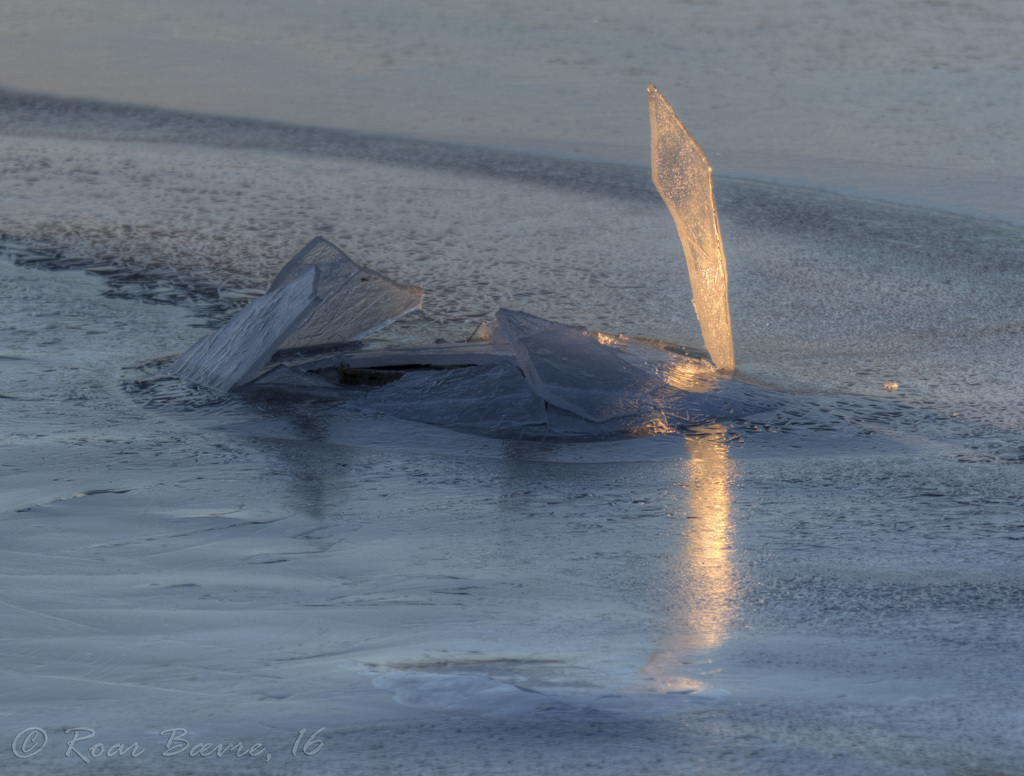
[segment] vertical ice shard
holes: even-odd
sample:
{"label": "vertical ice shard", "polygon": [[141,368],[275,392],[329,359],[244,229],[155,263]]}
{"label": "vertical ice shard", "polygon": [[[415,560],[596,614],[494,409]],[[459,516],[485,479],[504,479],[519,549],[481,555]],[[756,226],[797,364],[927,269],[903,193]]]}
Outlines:
{"label": "vertical ice shard", "polygon": [[318,268],[310,266],[293,276],[292,280],[250,303],[218,330],[198,341],[172,365],[172,372],[185,380],[223,391],[228,391],[249,381],[254,377],[286,338],[301,324],[320,301],[317,295]]}
{"label": "vertical ice shard", "polygon": [[550,404],[596,422],[637,414],[648,402],[649,394],[663,386],[661,380],[629,364],[611,348],[604,345],[584,330],[523,313],[501,309],[496,316],[500,332],[512,344],[519,365],[532,389]]}
{"label": "vertical ice shard", "polygon": [[396,283],[374,271],[356,264],[338,248],[325,239],[317,237],[289,261],[270,285],[270,292],[289,282],[306,268],[313,266],[319,269],[318,294],[323,301],[283,344],[283,348],[313,347],[357,340],[385,326],[421,305],[424,293],[422,288]]}
{"label": "vertical ice shard", "polygon": [[651,130],[652,178],[673,216],[686,258],[693,296],[693,301],[705,344],[716,368],[731,370],[735,365],[728,298],[726,265],[712,189],[711,167],[703,153],[657,88],[652,85],[648,87]]}

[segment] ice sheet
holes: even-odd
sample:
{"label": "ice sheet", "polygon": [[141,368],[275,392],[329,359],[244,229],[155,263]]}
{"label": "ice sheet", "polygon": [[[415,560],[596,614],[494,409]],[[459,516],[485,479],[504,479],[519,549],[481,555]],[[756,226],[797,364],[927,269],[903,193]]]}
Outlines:
{"label": "ice sheet", "polygon": [[291,282],[281,285],[264,296],[252,301],[216,332],[203,338],[185,352],[172,366],[172,371],[183,379],[222,391],[228,391],[247,382],[257,375],[270,357],[321,301],[317,294],[319,269],[310,267],[294,277]]}
{"label": "ice sheet", "polygon": [[[1022,682],[1019,551],[1022,493],[1019,339],[1019,234],[784,190],[752,188],[730,202],[736,240],[750,242],[758,271],[786,278],[790,301],[747,296],[748,333],[775,375],[799,374],[828,389],[816,414],[794,400],[778,407],[778,423],[580,444],[478,437],[376,414],[346,412],[330,401],[283,402],[238,392],[212,400],[155,369],[125,367],[190,343],[208,303],[157,305],[107,295],[101,277],[4,265],[3,432],[4,573],[5,767],[37,773],[44,760],[15,762],[9,746],[18,731],[37,723],[51,735],[45,767],[86,768],[63,758],[62,738],[68,725],[91,725],[108,740],[140,738],[148,754],[121,767],[134,773],[247,772],[352,773],[475,770],[493,776],[572,773],[589,761],[596,773],[722,773],[781,776],[941,776],[953,770],[1013,773],[1021,758],[1021,699],[990,688]],[[275,757],[267,764],[160,759],[159,729],[186,726],[195,740],[265,739]],[[607,698],[589,712],[489,714],[508,705],[484,703],[474,687],[499,689],[493,697]],[[906,338],[900,391],[869,396],[890,327]],[[674,686],[687,680],[730,691],[711,709],[674,704],[637,686]],[[859,311],[858,330],[801,326],[839,300]],[[892,256],[892,236],[916,238],[883,284],[866,287],[861,272]],[[402,706],[366,672],[398,674],[428,705]],[[297,733],[324,727],[327,744],[313,759],[288,760]],[[931,436],[947,446],[910,455],[874,429]],[[666,367],[625,339],[598,339],[637,369]],[[805,346],[775,347],[758,333],[776,331],[814,333]],[[650,699],[650,714],[621,713],[615,698]],[[951,333],[964,347],[951,351],[936,312],[963,323]],[[622,202],[588,199],[612,223]],[[843,218],[852,218],[853,248],[834,234]],[[809,230],[808,247],[788,244],[798,224]],[[475,674],[481,679],[433,681],[427,675]],[[646,307],[643,331],[662,334]],[[967,412],[1003,427],[966,421]],[[780,220],[793,209],[806,220]],[[861,432],[874,446],[854,446]]]}
{"label": "ice sheet", "polygon": [[546,414],[543,400],[527,384],[519,370],[510,362],[496,364],[450,369],[414,371],[354,402],[352,406],[383,413],[403,419],[434,424],[470,432],[497,436],[520,437],[540,434],[544,428]]}
{"label": "ice sheet", "polygon": [[342,359],[347,365],[360,368],[377,368],[390,366],[429,365],[451,367],[502,363],[514,360],[514,355],[507,343],[501,344],[488,341],[468,341],[463,342],[416,346],[358,350],[344,353]]}
{"label": "ice sheet", "polygon": [[611,349],[601,344],[585,330],[542,319],[526,313],[502,309],[497,314],[498,325],[502,334],[514,348],[519,365],[533,390],[549,403],[597,423],[615,418],[638,414],[651,407],[652,395],[662,386],[657,379],[629,365]]}
{"label": "ice sheet", "polygon": [[318,293],[322,301],[280,347],[286,349],[323,346],[361,339],[420,306],[424,295],[423,289],[393,282],[379,273],[355,263],[338,248],[322,237],[317,237],[288,262],[270,285],[270,292],[289,282],[306,266],[315,266],[319,269]]}
{"label": "ice sheet", "polygon": [[265,295],[251,302],[218,331],[202,339],[174,363],[172,371],[184,379],[222,391],[227,391],[251,381],[278,349],[322,347],[358,339],[387,325],[420,305],[423,297],[422,289],[395,283],[373,271],[355,264],[338,248],[319,236],[309,243],[285,265],[271,283]]}
{"label": "ice sheet", "polygon": [[342,250],[322,237],[315,237],[283,266],[271,282],[267,290],[272,292],[291,282],[300,276],[310,267],[318,266],[321,270],[321,281],[324,285],[323,295],[328,295],[347,280],[363,269],[348,257]]}
{"label": "ice sheet", "polygon": [[425,671],[392,671],[377,675],[373,680],[373,686],[393,692],[397,703],[407,707],[472,713],[476,715],[506,717],[533,714],[554,716],[565,715],[609,715],[633,717],[665,716],[689,712],[702,707],[712,705],[729,695],[723,691],[702,691],[608,693],[597,689],[564,689],[553,691],[538,691],[509,680],[481,673],[433,673]]}
{"label": "ice sheet", "polygon": [[[438,290],[436,307],[395,336],[443,327],[460,333],[501,305],[598,328],[696,342],[667,217],[636,171],[483,153],[275,126],[8,94],[4,102],[2,231],[52,247],[100,272],[137,270],[138,285],[105,285],[95,276],[3,267],[3,570],[4,768],[13,773],[86,769],[59,746],[68,725],[92,725],[110,742],[182,724],[203,738],[267,737],[275,758],[268,764],[159,757],[104,763],[110,773],[346,773],[619,774],[802,776],[946,776],[951,773],[1017,773],[1024,758],[1021,698],[997,688],[1022,686],[1022,408],[1020,233],[988,222],[745,180],[717,181],[743,367],[826,394],[815,412],[789,401],[762,426],[582,444],[482,438],[309,401],[289,404],[234,393],[206,406],[176,380],[163,383],[178,409],[171,413],[119,369],[190,344],[211,303],[181,293],[184,275],[229,293],[265,286],[296,235],[333,231],[383,271]],[[722,148],[744,149],[751,164],[732,171],[858,185],[873,178],[889,189],[1020,216],[1019,180],[1004,172],[1021,153],[1016,54],[1022,19],[1009,2],[934,5],[934,13],[878,0],[860,14],[841,1],[779,3],[770,16],[734,12],[750,2],[587,6],[527,8],[508,27],[448,4],[480,37],[432,6],[410,19],[373,5],[395,66],[354,50],[372,100],[336,99],[338,41],[323,24],[297,24],[295,4],[280,2],[283,36],[265,35],[263,12],[222,0],[207,5],[159,3],[220,55],[232,53],[210,27],[217,13],[238,7],[217,23],[295,53],[316,38],[328,78],[309,90],[351,125],[425,130],[422,119],[441,121],[440,134],[483,123],[524,134],[559,121],[561,146],[573,152],[596,118],[623,119],[638,147],[646,136],[638,90],[653,77],[674,97],[720,173]],[[654,665],[665,682],[696,679],[732,692],[714,708],[639,721],[598,714],[488,716],[486,708],[403,707],[364,674],[372,669],[436,675],[454,671],[558,696],[585,675],[594,694],[622,695]],[[4,16],[5,56],[35,75],[59,69],[43,31],[59,24],[89,57],[97,51],[81,20],[102,36],[146,17],[32,0]],[[438,34],[456,36],[492,63],[496,40],[528,58],[540,90],[512,88],[498,101],[491,71],[438,47]],[[16,760],[10,746],[19,729],[38,724],[50,733],[49,759]],[[420,64],[445,60],[471,72],[479,91],[424,66],[412,80],[406,52]],[[298,730],[327,727],[320,755],[288,760]],[[257,87],[247,93],[291,122],[314,119]],[[428,110],[380,91],[381,77],[405,86]],[[906,453],[890,434],[932,439],[942,444]],[[265,70],[214,66],[262,88]],[[83,84],[123,88],[123,66],[110,80],[82,72]],[[803,168],[763,155],[767,148],[803,154]],[[196,75],[237,94],[244,91],[199,66]],[[427,79],[451,91],[447,102],[421,88]],[[184,42],[167,34],[163,51],[180,58]],[[545,58],[577,40],[581,56]],[[317,5],[342,19],[354,4]],[[177,70],[158,70],[191,94]],[[524,83],[506,62],[505,83]]]}
{"label": "ice sheet", "polygon": [[[399,136],[411,136],[646,166],[649,152],[640,93],[649,82],[660,84],[711,158],[717,173],[764,176],[942,203],[1024,218],[1020,170],[1024,169],[1024,128],[1021,124],[1019,39],[1024,38],[1024,21],[1011,0],[936,3],[932,13],[922,13],[918,5],[871,0],[852,8],[845,0],[775,0],[769,13],[752,10],[750,0],[722,0],[712,3],[605,3],[598,10],[578,0],[520,2],[514,15],[503,5],[445,5],[443,13],[402,0],[303,4],[268,0],[254,9],[237,0],[138,4],[138,0],[94,0],[73,8],[60,0],[7,0],[0,35],[0,70],[5,84],[17,89],[268,120]],[[189,127],[179,122],[134,123],[130,130],[181,136]],[[337,179],[322,200],[331,220],[343,211]],[[303,137],[286,144],[293,155],[311,148]],[[228,140],[245,144],[252,136],[243,129]],[[241,194],[234,188],[218,210]],[[66,131],[80,132],[77,115]],[[895,36],[905,30],[913,33],[897,44]]]}

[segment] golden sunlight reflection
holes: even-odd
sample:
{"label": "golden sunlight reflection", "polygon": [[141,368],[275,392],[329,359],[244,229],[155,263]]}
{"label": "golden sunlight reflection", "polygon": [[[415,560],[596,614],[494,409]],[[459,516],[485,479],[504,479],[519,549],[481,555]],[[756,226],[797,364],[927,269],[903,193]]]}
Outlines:
{"label": "golden sunlight reflection", "polygon": [[735,607],[736,582],[731,554],[731,488],[734,466],[728,455],[724,428],[713,426],[705,429],[708,433],[686,439],[690,457],[684,464],[684,477],[679,484],[685,489],[685,496],[680,502],[678,517],[679,543],[671,568],[671,598],[665,605],[670,617],[664,628],[659,650],[653,654],[645,669],[645,674],[656,681],[662,690],[692,689],[693,682],[678,675],[679,665],[691,655],[720,645],[727,637]]}

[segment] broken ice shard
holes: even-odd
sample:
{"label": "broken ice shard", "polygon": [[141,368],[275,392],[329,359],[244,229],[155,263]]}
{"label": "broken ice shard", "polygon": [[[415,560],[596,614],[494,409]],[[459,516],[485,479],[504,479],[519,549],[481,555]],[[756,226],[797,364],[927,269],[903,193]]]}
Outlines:
{"label": "broken ice shard", "polygon": [[172,365],[172,371],[182,379],[222,391],[228,391],[251,380],[283,342],[306,318],[310,312],[320,301],[317,295],[318,268],[308,266],[290,282],[251,302],[221,328],[197,342]]}
{"label": "broken ice shard", "polygon": [[637,414],[643,411],[648,394],[665,386],[663,381],[626,362],[613,349],[602,344],[585,330],[550,321],[526,313],[500,309],[496,317],[500,331],[513,347],[519,365],[532,389],[550,404],[596,422]]}
{"label": "broken ice shard", "polygon": [[197,343],[171,366],[174,373],[186,380],[226,392],[253,379],[277,349],[324,346],[358,339],[390,323],[421,304],[424,292],[420,288],[398,284],[352,261],[338,248],[322,238],[316,238],[288,262],[271,284],[267,294],[253,301],[219,330]]}
{"label": "broken ice shard", "polygon": [[653,181],[673,216],[686,258],[695,308],[706,347],[716,368],[732,370],[735,366],[727,286],[728,281],[726,265],[712,189],[712,172],[706,157],[657,88],[652,85],[648,87],[651,130],[651,160]]}
{"label": "broken ice shard", "polygon": [[310,266],[316,266],[320,272],[317,292],[322,301],[282,345],[283,349],[323,346],[357,340],[389,324],[422,304],[424,292],[421,288],[396,283],[374,271],[356,264],[338,248],[323,238],[317,237],[289,261],[270,285],[270,292],[280,288]]}
{"label": "broken ice shard", "polygon": [[[706,360],[634,339],[597,334],[523,313],[503,309],[495,316],[502,335],[512,344],[518,364],[531,388],[551,406],[594,423],[629,421],[624,428],[644,424],[654,427],[671,428],[700,424],[764,409],[771,393],[736,380],[721,379]],[[568,417],[549,413],[547,426],[580,430]]]}
{"label": "broken ice shard", "polygon": [[430,369],[411,371],[401,378],[382,387],[353,402],[350,406],[409,420],[445,426],[449,428],[494,436],[518,436],[539,433],[546,421],[545,403],[528,385],[514,364],[507,361],[502,363],[486,364],[450,369]]}

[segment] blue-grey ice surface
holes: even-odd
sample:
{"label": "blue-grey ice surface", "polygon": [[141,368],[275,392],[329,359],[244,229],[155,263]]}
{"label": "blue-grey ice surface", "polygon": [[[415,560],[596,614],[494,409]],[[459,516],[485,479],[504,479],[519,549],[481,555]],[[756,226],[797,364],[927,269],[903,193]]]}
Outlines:
{"label": "blue-grey ice surface", "polygon": [[[1017,773],[1024,756],[1023,654],[1024,424],[1019,300],[1024,297],[1019,227],[747,180],[717,181],[740,370],[748,376],[795,391],[753,419],[721,420],[671,433],[576,442],[478,434],[342,405],[333,397],[348,387],[365,402],[403,385],[339,387],[299,370],[271,369],[254,389],[225,394],[188,385],[169,374],[173,356],[268,284],[295,236],[319,231],[384,274],[431,290],[422,308],[367,338],[367,351],[463,337],[501,307],[586,326],[629,365],[644,368],[636,337],[697,342],[676,236],[643,171],[541,159],[318,135],[321,151],[297,153],[293,129],[27,97],[10,100],[27,129],[0,138],[5,161],[3,233],[62,251],[17,252],[0,263],[4,335],[0,348],[2,567],[3,768],[13,773],[97,768],[65,756],[68,728],[88,725],[102,742],[140,741],[146,753],[102,766],[131,773],[600,773],[936,776]],[[162,731],[181,727],[193,742],[263,741],[271,761],[162,757]],[[10,748],[32,726],[47,733],[46,750],[23,761]],[[190,133],[188,143],[142,142],[152,126]],[[61,137],[52,117],[72,111],[76,138]],[[323,749],[303,756],[301,744],[322,727]],[[503,399],[474,393],[489,418]],[[593,422],[555,407],[566,425]],[[412,164],[375,157],[399,149]],[[419,373],[425,383],[460,370]]]}

